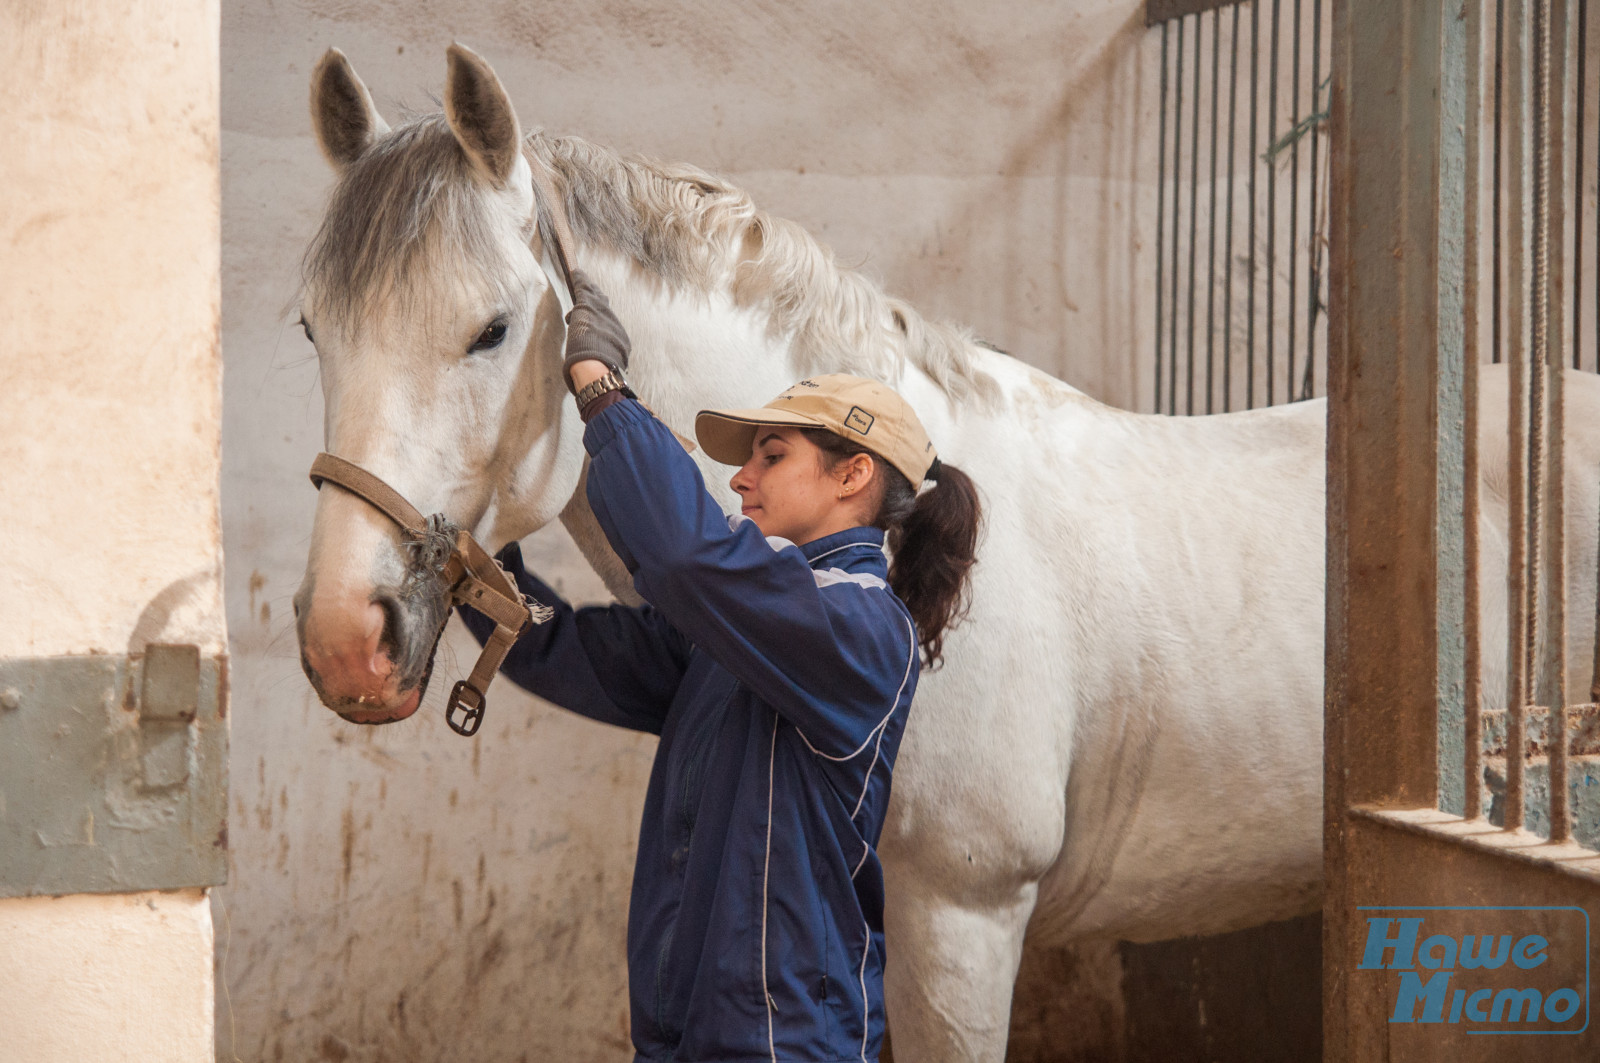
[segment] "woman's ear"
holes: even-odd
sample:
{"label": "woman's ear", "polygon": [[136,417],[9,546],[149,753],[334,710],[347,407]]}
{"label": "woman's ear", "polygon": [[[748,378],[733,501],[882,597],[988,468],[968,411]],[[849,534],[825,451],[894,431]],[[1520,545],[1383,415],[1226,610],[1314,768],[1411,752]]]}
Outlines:
{"label": "woman's ear", "polygon": [[841,498],[859,494],[873,482],[876,470],[875,463],[871,456],[865,453],[857,453],[841,464],[839,471],[842,475],[841,480]]}

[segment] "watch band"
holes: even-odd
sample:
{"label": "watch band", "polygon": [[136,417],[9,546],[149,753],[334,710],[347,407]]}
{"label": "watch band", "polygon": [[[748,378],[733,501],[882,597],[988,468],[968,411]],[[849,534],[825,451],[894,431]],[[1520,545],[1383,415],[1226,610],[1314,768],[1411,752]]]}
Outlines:
{"label": "watch band", "polygon": [[580,411],[591,402],[608,392],[628,390],[628,384],[617,369],[611,369],[606,374],[577,390],[575,394],[576,402]]}

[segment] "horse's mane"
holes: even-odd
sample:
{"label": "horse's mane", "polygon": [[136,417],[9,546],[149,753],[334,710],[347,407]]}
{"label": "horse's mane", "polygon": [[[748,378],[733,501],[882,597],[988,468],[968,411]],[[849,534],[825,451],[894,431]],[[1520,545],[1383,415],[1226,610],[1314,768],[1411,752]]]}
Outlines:
{"label": "horse's mane", "polygon": [[[669,283],[709,289],[727,283],[740,305],[769,307],[773,330],[789,337],[800,372],[846,371],[893,381],[907,363],[923,371],[956,400],[994,394],[994,381],[975,367],[971,332],[945,323],[933,322],[865,276],[837,265],[833,255],[799,225],[757,209],[746,193],[722,179],[690,166],[626,157],[574,137],[552,137],[536,132],[526,137],[524,149],[554,171],[576,237],[623,254]],[[484,191],[442,114],[429,114],[406,121],[350,165],[333,191],[321,227],[307,251],[302,273],[340,314],[355,317],[371,306],[376,295],[405,298],[412,268],[427,250],[481,270],[477,282],[498,287],[496,231],[484,206]]]}
{"label": "horse's mane", "polygon": [[838,266],[833,254],[798,224],[758,209],[744,190],[695,167],[618,154],[575,137],[552,137],[534,132],[524,147],[556,173],[575,237],[617,250],[669,282],[709,289],[728,282],[738,304],[769,306],[773,330],[791,336],[791,347],[801,372],[846,371],[893,381],[905,363],[922,370],[956,400],[996,393],[995,381],[976,367],[972,349],[978,343],[969,330],[928,319],[863,274]]}

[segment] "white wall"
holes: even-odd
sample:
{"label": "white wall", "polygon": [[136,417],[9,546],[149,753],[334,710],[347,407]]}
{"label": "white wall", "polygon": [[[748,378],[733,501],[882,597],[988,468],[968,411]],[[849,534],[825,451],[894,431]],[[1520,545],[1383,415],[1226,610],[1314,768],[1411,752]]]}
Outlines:
{"label": "white wall", "polygon": [[7,1063],[202,1063],[213,1058],[213,985],[210,973],[213,933],[210,907],[203,889],[162,892],[11,899],[0,902],[0,1055]]}
{"label": "white wall", "polygon": [[[224,651],[218,497],[220,427],[218,107],[218,8],[209,0],[84,1],[68,5],[31,2],[0,4],[0,266],[0,583],[0,658],[138,652],[149,641],[198,643],[208,655]],[[134,1060],[173,1063],[211,1059],[213,978],[210,909],[205,890],[0,900],[0,1060],[34,1063]]]}
{"label": "white wall", "polygon": [[[1148,265],[1138,249],[1153,233],[1153,95],[1159,45],[1144,33],[1140,0],[966,5],[664,2],[605,6],[474,0],[441,8],[414,0],[234,2],[223,10],[224,336],[227,363],[224,507],[234,657],[232,879],[225,891],[232,945],[220,950],[220,1058],[248,1060],[629,1059],[623,937],[632,851],[654,741],[582,721],[498,683],[483,733],[467,742],[446,730],[437,705],[473,656],[453,624],[427,707],[405,725],[358,729],[319,707],[299,669],[289,599],[301,576],[315,495],[304,473],[322,442],[314,353],[292,323],[297,266],[332,180],[308,133],[308,73],[327,45],[343,47],[391,118],[401,103],[428,110],[443,81],[445,45],[459,38],[493,61],[527,126],[577,134],[624,150],[689,161],[731,176],[771,211],[797,220],[932,315],[953,319],[1105,400],[1130,405],[1137,394]],[[529,561],[578,601],[604,595],[558,528],[532,541]]]}

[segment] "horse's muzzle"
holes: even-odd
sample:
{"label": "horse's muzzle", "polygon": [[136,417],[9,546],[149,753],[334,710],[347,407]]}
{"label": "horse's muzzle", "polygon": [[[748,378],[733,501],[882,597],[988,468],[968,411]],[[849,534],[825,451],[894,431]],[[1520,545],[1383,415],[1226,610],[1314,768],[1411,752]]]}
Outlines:
{"label": "horse's muzzle", "polygon": [[448,616],[448,602],[440,595],[399,595],[381,590],[368,603],[320,601],[304,587],[296,602],[302,668],[323,704],[350,722],[368,724],[396,722],[414,714],[425,694],[438,637]]}

